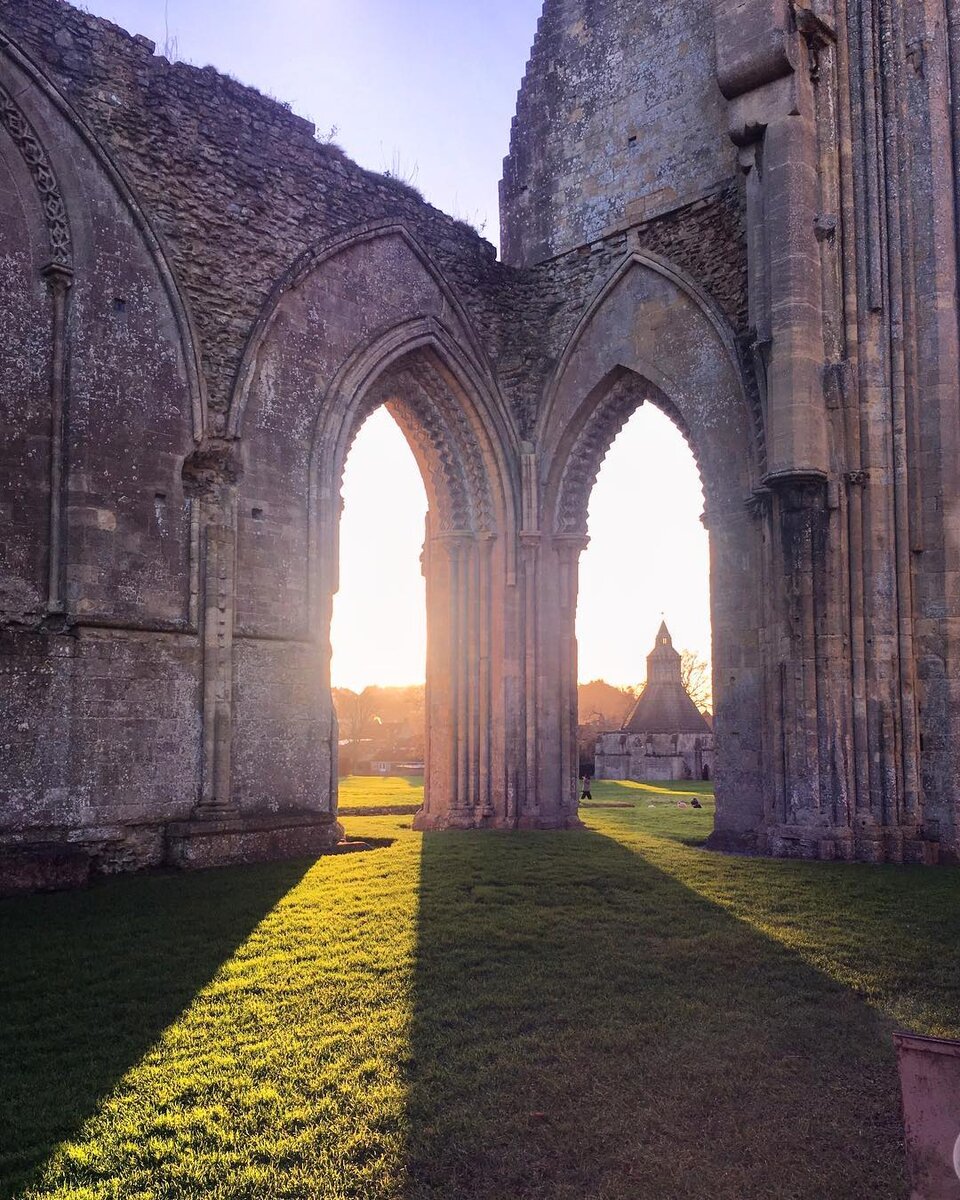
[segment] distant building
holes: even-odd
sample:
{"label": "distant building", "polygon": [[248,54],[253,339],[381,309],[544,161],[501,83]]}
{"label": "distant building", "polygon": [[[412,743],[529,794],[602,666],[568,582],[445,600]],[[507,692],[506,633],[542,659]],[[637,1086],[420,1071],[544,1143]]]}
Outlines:
{"label": "distant building", "polygon": [[600,735],[596,745],[595,774],[598,779],[653,781],[705,780],[712,778],[714,761],[714,736],[708,719],[698,709],[683,685],[680,654],[674,649],[670,633],[664,621],[660,628],[654,648],[647,660],[647,682],[619,731]]}

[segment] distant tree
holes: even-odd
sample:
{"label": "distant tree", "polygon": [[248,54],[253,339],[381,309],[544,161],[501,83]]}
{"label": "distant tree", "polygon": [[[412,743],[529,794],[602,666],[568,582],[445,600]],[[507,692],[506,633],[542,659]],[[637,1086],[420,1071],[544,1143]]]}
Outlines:
{"label": "distant tree", "polygon": [[616,687],[603,680],[595,680],[589,683],[578,685],[579,720],[581,724],[599,728],[615,729],[620,727],[636,698],[636,690],[628,687]]}
{"label": "distant tree", "polygon": [[681,654],[681,682],[690,697],[701,711],[712,709],[712,682],[708,663],[694,651],[684,649]]}
{"label": "distant tree", "polygon": [[341,692],[338,707],[338,714],[344,726],[344,731],[355,746],[371,736],[376,726],[382,723],[375,710],[375,699],[369,687],[359,694],[346,690]]}

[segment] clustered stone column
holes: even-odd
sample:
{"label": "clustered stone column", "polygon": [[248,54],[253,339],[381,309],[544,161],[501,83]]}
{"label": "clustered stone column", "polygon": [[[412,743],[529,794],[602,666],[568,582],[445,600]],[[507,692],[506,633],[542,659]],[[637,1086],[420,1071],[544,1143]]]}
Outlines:
{"label": "clustered stone column", "polygon": [[496,815],[492,772],[493,706],[491,667],[491,556],[493,534],[455,531],[429,534],[424,556],[424,571],[427,583],[428,647],[426,712],[428,737],[424,807],[414,823],[420,829],[465,828],[492,824]]}

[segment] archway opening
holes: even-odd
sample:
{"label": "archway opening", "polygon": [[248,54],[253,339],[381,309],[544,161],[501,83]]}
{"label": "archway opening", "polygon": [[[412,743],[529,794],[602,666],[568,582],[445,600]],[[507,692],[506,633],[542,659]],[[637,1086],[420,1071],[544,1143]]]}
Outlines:
{"label": "archway opening", "polygon": [[[394,358],[383,370],[362,382],[349,409],[316,435],[316,496],[322,498],[324,463],[345,493],[348,510],[353,487],[346,459],[367,419],[375,415],[353,459],[373,482],[372,513],[354,506],[350,520],[341,527],[336,507],[318,503],[321,578],[330,581],[329,599],[339,592],[332,632],[337,649],[330,682],[355,685],[339,695],[343,737],[338,736],[344,769],[356,769],[356,757],[368,774],[383,775],[402,770],[405,778],[423,776],[423,804],[415,819],[419,828],[495,824],[503,808],[503,748],[494,726],[502,670],[495,644],[504,627],[494,585],[504,568],[498,535],[501,502],[491,484],[492,459],[480,417],[469,394],[441,353],[424,344]],[[380,565],[371,560],[382,541],[385,506],[405,526]],[[347,633],[350,628],[366,665],[350,679]],[[396,466],[411,453],[420,482],[410,464],[403,489],[397,488]],[[347,539],[356,540],[362,557],[359,565],[344,558]],[[379,745],[387,732],[402,735],[399,745]],[[393,676],[394,688],[385,695],[378,681]],[[366,632],[373,628],[379,635],[373,647]],[[366,591],[362,604],[356,600],[356,585]],[[413,564],[422,570],[422,579],[412,580]],[[409,617],[414,595],[419,617]],[[351,528],[363,517],[368,528]],[[416,721],[422,740],[411,733]],[[355,571],[360,585],[347,579]],[[380,462],[369,458],[379,448]]]}
{"label": "archway opening", "polygon": [[427,637],[426,597],[422,558],[428,498],[419,466],[396,419],[381,405],[364,421],[350,450],[343,476],[339,550],[339,589],[334,600],[331,628],[331,680],[339,730],[339,780],[356,777],[358,783],[375,778],[405,780],[415,787],[423,780],[425,752],[425,692]]}
{"label": "archway opening", "polygon": [[637,408],[611,445],[590,495],[588,521],[589,544],[580,561],[577,619],[578,660],[579,774],[603,780],[664,786],[666,790],[696,790],[712,778],[714,762],[709,536],[702,519],[705,500],[698,466],[683,433],[666,413],[649,401]]}

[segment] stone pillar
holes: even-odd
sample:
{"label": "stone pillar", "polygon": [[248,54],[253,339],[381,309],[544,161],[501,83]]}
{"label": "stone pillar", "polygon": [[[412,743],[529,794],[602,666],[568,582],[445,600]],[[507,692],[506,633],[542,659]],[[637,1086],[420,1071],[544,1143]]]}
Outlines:
{"label": "stone pillar", "polygon": [[530,530],[520,533],[521,560],[523,668],[522,672],[524,731],[522,791],[518,799],[516,823],[520,825],[536,824],[539,817],[540,791],[540,601],[541,533]]}
{"label": "stone pillar", "polygon": [[197,603],[200,619],[200,637],[202,692],[202,752],[201,791],[196,812],[199,818],[216,819],[237,811],[232,790],[231,766],[233,710],[233,639],[236,581],[236,486],[241,474],[236,445],[226,442],[214,442],[197,449],[183,467],[184,492],[199,514],[200,567]]}
{"label": "stone pillar", "polygon": [[489,708],[489,701],[483,699],[484,657],[480,648],[489,635],[482,633],[490,616],[481,603],[483,555],[472,532],[454,531],[432,537],[425,558],[427,578],[428,620],[428,677],[430,681],[427,720],[430,735],[427,750],[425,803],[415,822],[416,829],[471,828],[490,807],[490,799],[481,795],[481,758],[485,764],[485,779],[489,782],[489,738],[481,755],[481,713]]}
{"label": "stone pillar", "polygon": [[475,552],[476,568],[477,649],[478,657],[477,678],[478,696],[476,765],[477,777],[476,822],[484,826],[497,818],[493,780],[493,751],[495,706],[493,692],[492,664],[493,642],[493,551],[495,539],[493,533],[485,532],[478,535]]}
{"label": "stone pillar", "polygon": [[798,832],[809,829],[811,838],[823,823],[820,756],[822,702],[818,629],[823,613],[827,529],[826,490],[823,480],[814,476],[781,482],[777,490],[784,615],[784,641],[781,648],[778,708],[781,729],[784,784],[784,825]]}
{"label": "stone pillar", "polygon": [[[854,852],[850,792],[855,785],[851,739],[854,717],[851,682],[850,560],[842,474],[849,455],[849,379],[842,270],[840,90],[836,32],[831,7],[798,0],[715,0],[719,86],[730,102],[729,125],[746,176],[751,334],[765,414],[766,455],[765,488],[774,501],[768,524],[770,575],[764,623],[779,633],[765,639],[765,691],[771,729],[765,740],[766,775],[775,783],[766,802],[766,847],[778,853],[846,857]],[[719,745],[724,743],[724,720],[718,721]]]}
{"label": "stone pillar", "polygon": [[218,817],[234,810],[231,770],[232,728],[233,636],[236,540],[235,507],[231,499],[219,497],[201,502],[201,524],[203,551],[203,611],[202,634],[203,662],[203,751],[202,792],[197,815]]}
{"label": "stone pillar", "polygon": [[555,537],[553,543],[559,565],[558,608],[559,626],[557,630],[561,771],[558,801],[558,823],[565,825],[577,820],[579,768],[578,729],[578,648],[576,636],[576,622],[579,582],[579,560],[589,541],[587,537],[575,534]]}

